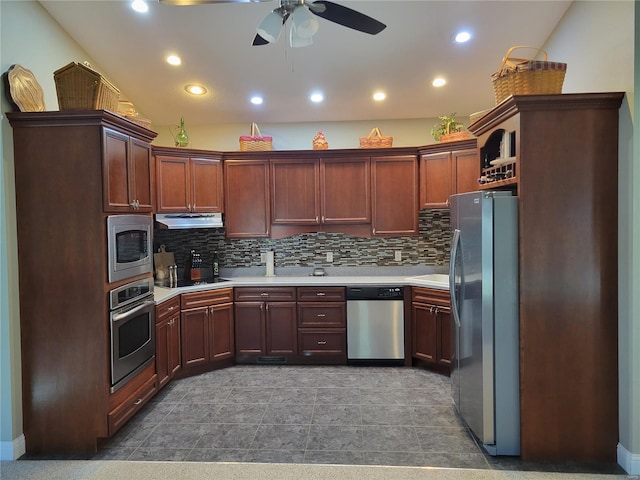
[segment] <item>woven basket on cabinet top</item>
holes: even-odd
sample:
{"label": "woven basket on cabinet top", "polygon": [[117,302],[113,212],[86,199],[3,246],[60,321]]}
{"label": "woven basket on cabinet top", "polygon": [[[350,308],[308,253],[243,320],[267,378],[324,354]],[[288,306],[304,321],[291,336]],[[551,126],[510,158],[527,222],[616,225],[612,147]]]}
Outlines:
{"label": "woven basket on cabinet top", "polygon": [[360,137],[360,148],[381,148],[392,147],[393,141],[393,136],[383,136],[379,128],[375,126],[371,131],[367,137]]}
{"label": "woven basket on cabinet top", "polygon": [[54,77],[59,106],[59,110],[108,110],[115,113],[118,111],[118,106],[120,91],[99,73],[93,70],[88,63],[82,64],[73,62],[55,71]]}
{"label": "woven basket on cabinet top", "polygon": [[[552,94],[562,93],[562,87],[567,67],[567,63],[553,62],[547,61],[547,52],[534,47],[514,46],[508,50],[497,72],[492,75],[492,80],[496,105],[511,95]],[[532,49],[543,53],[544,57],[543,61],[512,57],[511,55],[515,49]]]}
{"label": "woven basket on cabinet top", "polygon": [[272,136],[262,136],[262,135],[256,123],[252,123],[251,128],[251,135],[244,135],[239,137],[240,149],[242,151],[259,151],[272,150]]}

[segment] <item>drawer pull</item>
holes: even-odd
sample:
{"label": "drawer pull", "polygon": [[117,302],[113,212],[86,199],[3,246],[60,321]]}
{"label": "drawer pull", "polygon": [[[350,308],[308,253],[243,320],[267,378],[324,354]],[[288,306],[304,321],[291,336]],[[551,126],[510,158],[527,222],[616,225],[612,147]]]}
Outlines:
{"label": "drawer pull", "polygon": [[322,292],[319,292],[315,295],[320,296],[326,296],[326,293]]}
{"label": "drawer pull", "polygon": [[139,405],[141,404],[143,400],[141,398],[137,400],[132,404],[135,406]]}
{"label": "drawer pull", "polygon": [[326,317],[326,315],[322,313],[318,314],[317,313],[317,317],[322,318]]}
{"label": "drawer pull", "polygon": [[327,342],[325,341],[317,341],[317,344],[320,345],[326,345]]}
{"label": "drawer pull", "polygon": [[268,297],[269,295],[269,293],[264,292],[260,294],[262,298],[263,297]]}

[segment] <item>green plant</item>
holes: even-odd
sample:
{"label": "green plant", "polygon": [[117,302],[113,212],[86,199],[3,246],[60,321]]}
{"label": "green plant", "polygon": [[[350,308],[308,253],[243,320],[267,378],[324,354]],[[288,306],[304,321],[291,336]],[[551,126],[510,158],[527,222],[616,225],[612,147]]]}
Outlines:
{"label": "green plant", "polygon": [[464,128],[462,123],[456,121],[455,117],[456,113],[452,113],[451,115],[447,116],[439,116],[440,123],[433,126],[431,133],[435,140],[439,141],[441,136],[447,134],[461,132]]}

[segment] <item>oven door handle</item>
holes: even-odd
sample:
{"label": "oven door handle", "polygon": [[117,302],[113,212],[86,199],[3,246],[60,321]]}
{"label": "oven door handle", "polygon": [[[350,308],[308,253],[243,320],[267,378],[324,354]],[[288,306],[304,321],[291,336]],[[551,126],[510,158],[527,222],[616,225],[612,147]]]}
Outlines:
{"label": "oven door handle", "polygon": [[156,303],[153,301],[145,301],[138,306],[124,312],[116,314],[112,316],[112,322],[115,323],[133,315],[141,310],[146,309],[149,305],[153,305]]}

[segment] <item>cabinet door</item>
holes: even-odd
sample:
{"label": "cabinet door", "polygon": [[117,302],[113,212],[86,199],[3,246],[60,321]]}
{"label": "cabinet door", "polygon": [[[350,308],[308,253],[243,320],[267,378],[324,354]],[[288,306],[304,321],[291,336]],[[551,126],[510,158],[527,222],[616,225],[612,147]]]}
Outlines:
{"label": "cabinet door", "polygon": [[438,306],[438,337],[437,364],[450,367],[452,360],[452,337],[451,313],[449,308]]}
{"label": "cabinet door", "polygon": [[464,193],[479,190],[478,179],[480,175],[480,166],[478,149],[472,149],[470,150],[462,150],[452,152],[452,165],[453,191],[456,193]]}
{"label": "cabinet door", "polygon": [[233,357],[235,349],[234,346],[234,331],[233,304],[227,304],[211,306],[209,312],[210,314],[209,344],[210,360],[219,360]]}
{"label": "cabinet door", "polygon": [[103,196],[104,200],[103,204],[105,212],[130,212],[134,210],[134,205],[132,200],[129,195],[130,190],[128,170],[129,166],[129,146],[130,136],[105,128],[103,134],[104,147],[103,162]]}
{"label": "cabinet door", "polygon": [[182,358],[182,367],[187,367],[202,364],[207,362],[209,358],[209,322],[208,307],[203,307],[184,311],[181,314],[181,332]]}
{"label": "cabinet door", "polygon": [[452,193],[451,166],[451,152],[440,152],[442,153],[426,154],[421,156],[420,165],[420,208],[448,208],[449,204],[449,198]]}
{"label": "cabinet door", "polygon": [[131,149],[130,154],[129,176],[130,180],[130,198],[136,202],[136,211],[141,212],[152,212],[154,207],[153,176],[152,162],[150,145],[132,137],[130,144]]}
{"label": "cabinet door", "polygon": [[190,180],[189,159],[181,157],[162,156],[158,155],[156,158],[156,181],[157,209],[158,213],[180,213],[189,212],[191,204],[190,193]]}
{"label": "cabinet door", "polygon": [[437,359],[437,323],[435,310],[436,306],[420,303],[412,303],[412,353],[413,357],[432,363],[436,363]]}
{"label": "cabinet door", "polygon": [[266,351],[266,341],[264,333],[265,325],[265,308],[263,302],[243,302],[235,304],[235,342],[236,354],[264,354]]}
{"label": "cabinet door", "polygon": [[373,235],[417,235],[418,231],[418,169],[417,158],[412,155],[405,156],[372,158],[373,231]]}
{"label": "cabinet door", "polygon": [[266,304],[266,351],[267,355],[297,354],[297,335],[296,312],[296,302],[271,302]]}
{"label": "cabinet door", "polygon": [[191,197],[191,212],[223,212],[223,206],[222,160],[218,159],[195,158],[190,158],[192,188]]}
{"label": "cabinet door", "polygon": [[162,387],[170,381],[169,362],[169,357],[170,319],[166,319],[156,324],[156,369],[158,385],[158,389]]}
{"label": "cabinet door", "polygon": [[271,208],[273,224],[288,224],[297,225],[318,224],[320,220],[320,199],[319,166],[318,161],[308,160],[297,160],[271,160]]}
{"label": "cabinet door", "polygon": [[245,238],[268,237],[270,232],[269,181],[269,160],[225,160],[224,165],[224,179],[225,183],[224,192],[226,217],[225,221],[226,235],[230,238]]}
{"label": "cabinet door", "polygon": [[322,222],[327,224],[352,223],[371,223],[371,198],[370,161],[369,157],[321,159],[320,170],[322,189]]}

